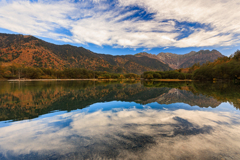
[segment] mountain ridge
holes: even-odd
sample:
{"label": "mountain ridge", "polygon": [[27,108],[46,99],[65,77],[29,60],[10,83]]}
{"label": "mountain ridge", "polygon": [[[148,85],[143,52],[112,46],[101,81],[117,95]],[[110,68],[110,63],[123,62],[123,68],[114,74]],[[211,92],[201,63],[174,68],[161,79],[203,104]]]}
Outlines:
{"label": "mountain ridge", "polygon": [[162,52],[156,55],[155,54],[151,54],[144,52],[142,52],[135,55],[140,56],[147,56],[158,60],[163,63],[167,64],[172,68],[174,69],[185,68],[191,67],[193,64],[198,63],[201,65],[202,64],[208,62],[206,61],[212,62],[218,58],[220,57],[224,57],[220,52],[214,49],[212,51],[208,50],[201,50],[197,52],[196,51],[192,51],[186,54],[181,55],[167,52],[167,53]]}
{"label": "mountain ridge", "polygon": [[121,73],[131,73],[129,72],[140,74],[146,71],[153,70],[151,71],[158,70],[164,71],[167,70],[172,70],[167,64],[159,63],[159,61],[148,57],[136,57],[132,55],[119,56],[115,56],[95,53],[82,47],[78,47],[70,45],[57,45],[50,43],[44,41],[33,36],[28,36],[8,34],[4,34],[0,33],[0,61],[4,66],[8,66],[14,63],[19,64],[23,64],[27,66],[62,69],[65,68],[84,68],[89,70],[102,71]]}
{"label": "mountain ridge", "polygon": [[140,74],[146,71],[163,71],[181,68],[185,68],[199,62],[200,64],[204,63],[208,61],[213,61],[219,57],[224,57],[221,53],[216,50],[208,51],[210,50],[202,50],[197,52],[193,51],[189,53],[182,55],[171,53],[164,53],[162,52],[156,55],[143,52],[133,55],[117,55],[115,56],[107,54],[103,54],[95,53],[89,50],[82,47],[73,46],[68,44],[58,45],[44,41],[31,35],[9,34],[0,33],[0,61],[3,66],[9,66],[13,64],[21,64],[26,66],[61,69],[66,68],[84,68],[89,70],[102,71],[112,72],[119,73],[135,73]]}

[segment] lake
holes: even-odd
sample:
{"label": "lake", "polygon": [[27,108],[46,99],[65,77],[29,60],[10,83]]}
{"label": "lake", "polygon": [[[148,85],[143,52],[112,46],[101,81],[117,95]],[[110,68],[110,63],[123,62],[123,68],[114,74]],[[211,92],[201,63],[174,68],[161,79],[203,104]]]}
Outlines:
{"label": "lake", "polygon": [[46,82],[0,82],[0,160],[11,159],[86,159],[201,159],[240,159],[240,85],[235,85],[231,83],[189,82],[159,82],[127,81],[112,82],[96,81],[50,81]]}

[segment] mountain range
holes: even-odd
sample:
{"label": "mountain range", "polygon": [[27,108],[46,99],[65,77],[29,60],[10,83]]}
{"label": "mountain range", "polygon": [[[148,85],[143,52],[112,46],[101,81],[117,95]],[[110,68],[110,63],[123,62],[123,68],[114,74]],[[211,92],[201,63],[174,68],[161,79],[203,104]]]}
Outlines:
{"label": "mountain range", "polygon": [[188,88],[188,86],[186,87],[182,87],[179,89],[175,88],[171,88],[167,93],[162,94],[157,97],[150,99],[144,102],[146,104],[156,102],[160,104],[170,104],[182,102],[190,105],[191,106],[196,106],[196,105],[200,107],[207,107],[211,106],[213,109],[221,104],[221,102],[217,100],[212,97],[207,97],[203,95],[200,94],[196,95],[191,92]]}
{"label": "mountain range", "polygon": [[162,52],[156,55],[155,54],[151,54],[144,52],[142,52],[135,55],[139,57],[146,56],[150,58],[156,59],[165,64],[168,64],[171,68],[176,69],[183,68],[187,68],[195,64],[195,63],[199,63],[200,65],[207,62],[207,61],[212,62],[218,58],[220,57],[224,57],[219,51],[215,50],[209,51],[211,50],[201,50],[197,52],[193,51],[192,51],[189,53],[181,55],[177,54],[169,53],[164,53]]}
{"label": "mountain range", "polygon": [[198,52],[191,52],[187,54],[181,55],[170,53],[159,53],[158,55],[150,54],[145,52],[132,55],[115,56],[103,54],[98,54],[91,51],[82,47],[78,47],[69,45],[57,45],[44,41],[33,36],[21,35],[10,34],[6,34],[0,33],[0,63],[4,66],[9,66],[13,64],[23,64],[26,66],[61,69],[66,68],[83,68],[91,70],[112,72],[119,73],[135,73],[140,74],[146,71],[163,71],[181,68],[189,67],[198,62],[201,64],[209,61],[213,61],[219,57],[224,57],[221,53],[216,50],[208,51],[210,50],[202,50]]}

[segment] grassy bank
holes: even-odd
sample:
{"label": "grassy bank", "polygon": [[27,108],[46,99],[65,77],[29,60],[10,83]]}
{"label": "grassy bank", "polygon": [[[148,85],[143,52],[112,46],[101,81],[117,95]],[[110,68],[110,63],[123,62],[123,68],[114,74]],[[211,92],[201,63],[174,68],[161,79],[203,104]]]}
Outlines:
{"label": "grassy bank", "polygon": [[19,81],[135,81],[140,79],[3,79],[5,80],[1,80],[4,81],[16,82]]}

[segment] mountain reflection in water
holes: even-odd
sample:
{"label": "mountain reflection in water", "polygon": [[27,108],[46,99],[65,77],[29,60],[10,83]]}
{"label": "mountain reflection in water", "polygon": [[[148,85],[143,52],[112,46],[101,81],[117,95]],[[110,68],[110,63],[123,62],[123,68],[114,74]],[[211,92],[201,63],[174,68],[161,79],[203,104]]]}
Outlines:
{"label": "mountain reflection in water", "polygon": [[24,82],[18,83],[0,82],[0,159],[240,159],[240,115],[238,110],[240,102],[240,86],[233,86],[229,84],[193,83],[132,82],[105,82],[75,81],[73,82]]}

